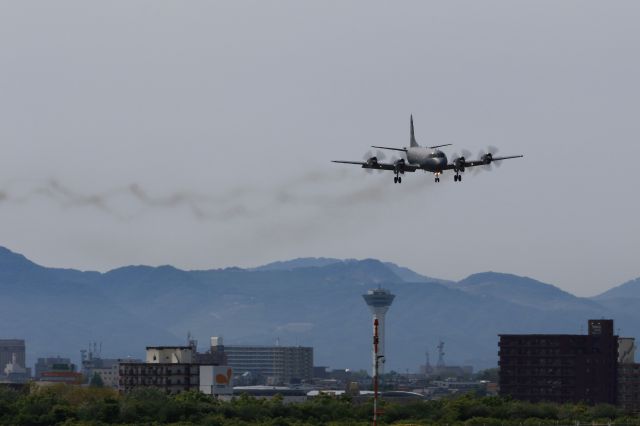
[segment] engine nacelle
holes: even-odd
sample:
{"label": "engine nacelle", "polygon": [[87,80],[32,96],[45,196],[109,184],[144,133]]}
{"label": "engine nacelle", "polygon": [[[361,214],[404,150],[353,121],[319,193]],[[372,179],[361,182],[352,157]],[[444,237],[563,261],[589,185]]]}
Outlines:
{"label": "engine nacelle", "polygon": [[493,161],[492,155],[491,153],[487,153],[482,156],[482,159],[483,163],[488,165],[489,164]]}
{"label": "engine nacelle", "polygon": [[456,170],[463,172],[464,172],[466,164],[466,160],[464,157],[460,157],[455,160],[455,166]]}
{"label": "engine nacelle", "polygon": [[372,157],[367,160],[367,164],[370,166],[374,166],[374,167],[378,166],[378,160],[376,156]]}

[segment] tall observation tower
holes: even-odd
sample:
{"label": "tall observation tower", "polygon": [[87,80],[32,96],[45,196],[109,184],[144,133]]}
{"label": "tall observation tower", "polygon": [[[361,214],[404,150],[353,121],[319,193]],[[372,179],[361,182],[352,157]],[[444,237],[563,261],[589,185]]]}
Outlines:
{"label": "tall observation tower", "polygon": [[[385,316],[396,295],[391,294],[387,289],[378,288],[374,290],[369,290],[363,297],[370,309],[373,315],[373,320],[378,319],[378,357],[384,357],[385,353]],[[378,374],[384,374],[384,363],[378,363]],[[373,371],[375,371],[376,355],[374,350],[373,355]]]}

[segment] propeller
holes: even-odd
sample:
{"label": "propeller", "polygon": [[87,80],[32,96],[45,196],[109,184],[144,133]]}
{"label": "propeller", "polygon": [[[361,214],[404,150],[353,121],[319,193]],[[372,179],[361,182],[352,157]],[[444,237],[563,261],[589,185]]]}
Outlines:
{"label": "propeller", "polygon": [[482,166],[476,167],[476,175],[482,169],[486,171],[491,171],[494,164],[498,167],[500,166],[500,162],[494,163],[492,158],[498,153],[498,148],[494,146],[489,145],[486,149],[480,151],[478,154],[479,159],[486,163]]}
{"label": "propeller", "polygon": [[[499,149],[497,147],[489,145],[487,149],[488,149],[489,153],[490,153],[495,157],[498,152]],[[502,164],[502,163],[503,162],[499,161],[491,164],[495,165],[498,169]]]}
{"label": "propeller", "polygon": [[[365,162],[374,161],[379,162],[383,161],[386,157],[386,154],[381,150],[377,150],[374,155],[374,153],[370,150],[369,150],[363,155],[363,159]],[[368,173],[372,173],[374,169],[368,169],[368,168],[364,170]]]}
{"label": "propeller", "polygon": [[452,153],[451,161],[461,170],[459,171],[464,171],[465,165],[467,161],[471,158],[472,154],[470,151],[462,149],[460,154],[459,155],[456,151],[453,155]]}

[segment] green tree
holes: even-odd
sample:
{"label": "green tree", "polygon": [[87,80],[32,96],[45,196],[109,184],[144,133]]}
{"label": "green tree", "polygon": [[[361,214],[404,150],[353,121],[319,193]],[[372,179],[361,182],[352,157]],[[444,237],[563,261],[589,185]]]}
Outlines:
{"label": "green tree", "polygon": [[100,388],[104,387],[104,382],[101,376],[96,372],[95,372],[91,378],[89,384],[92,387],[96,387]]}

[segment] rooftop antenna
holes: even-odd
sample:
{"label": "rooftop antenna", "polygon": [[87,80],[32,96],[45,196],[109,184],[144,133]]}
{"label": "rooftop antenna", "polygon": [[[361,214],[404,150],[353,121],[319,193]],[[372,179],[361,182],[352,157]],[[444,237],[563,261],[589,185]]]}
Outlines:
{"label": "rooftop antenna", "polygon": [[444,348],[444,343],[441,339],[437,347],[438,351],[438,355],[437,368],[441,368],[445,366],[444,355],[445,355]]}
{"label": "rooftop antenna", "polygon": [[425,355],[425,375],[429,374],[429,373],[431,370],[430,359],[430,355],[428,350],[426,350]]}
{"label": "rooftop antenna", "polygon": [[193,337],[190,331],[188,331],[187,338],[187,346],[191,347],[193,351],[196,351],[197,349],[197,345],[198,341],[195,339]]}

